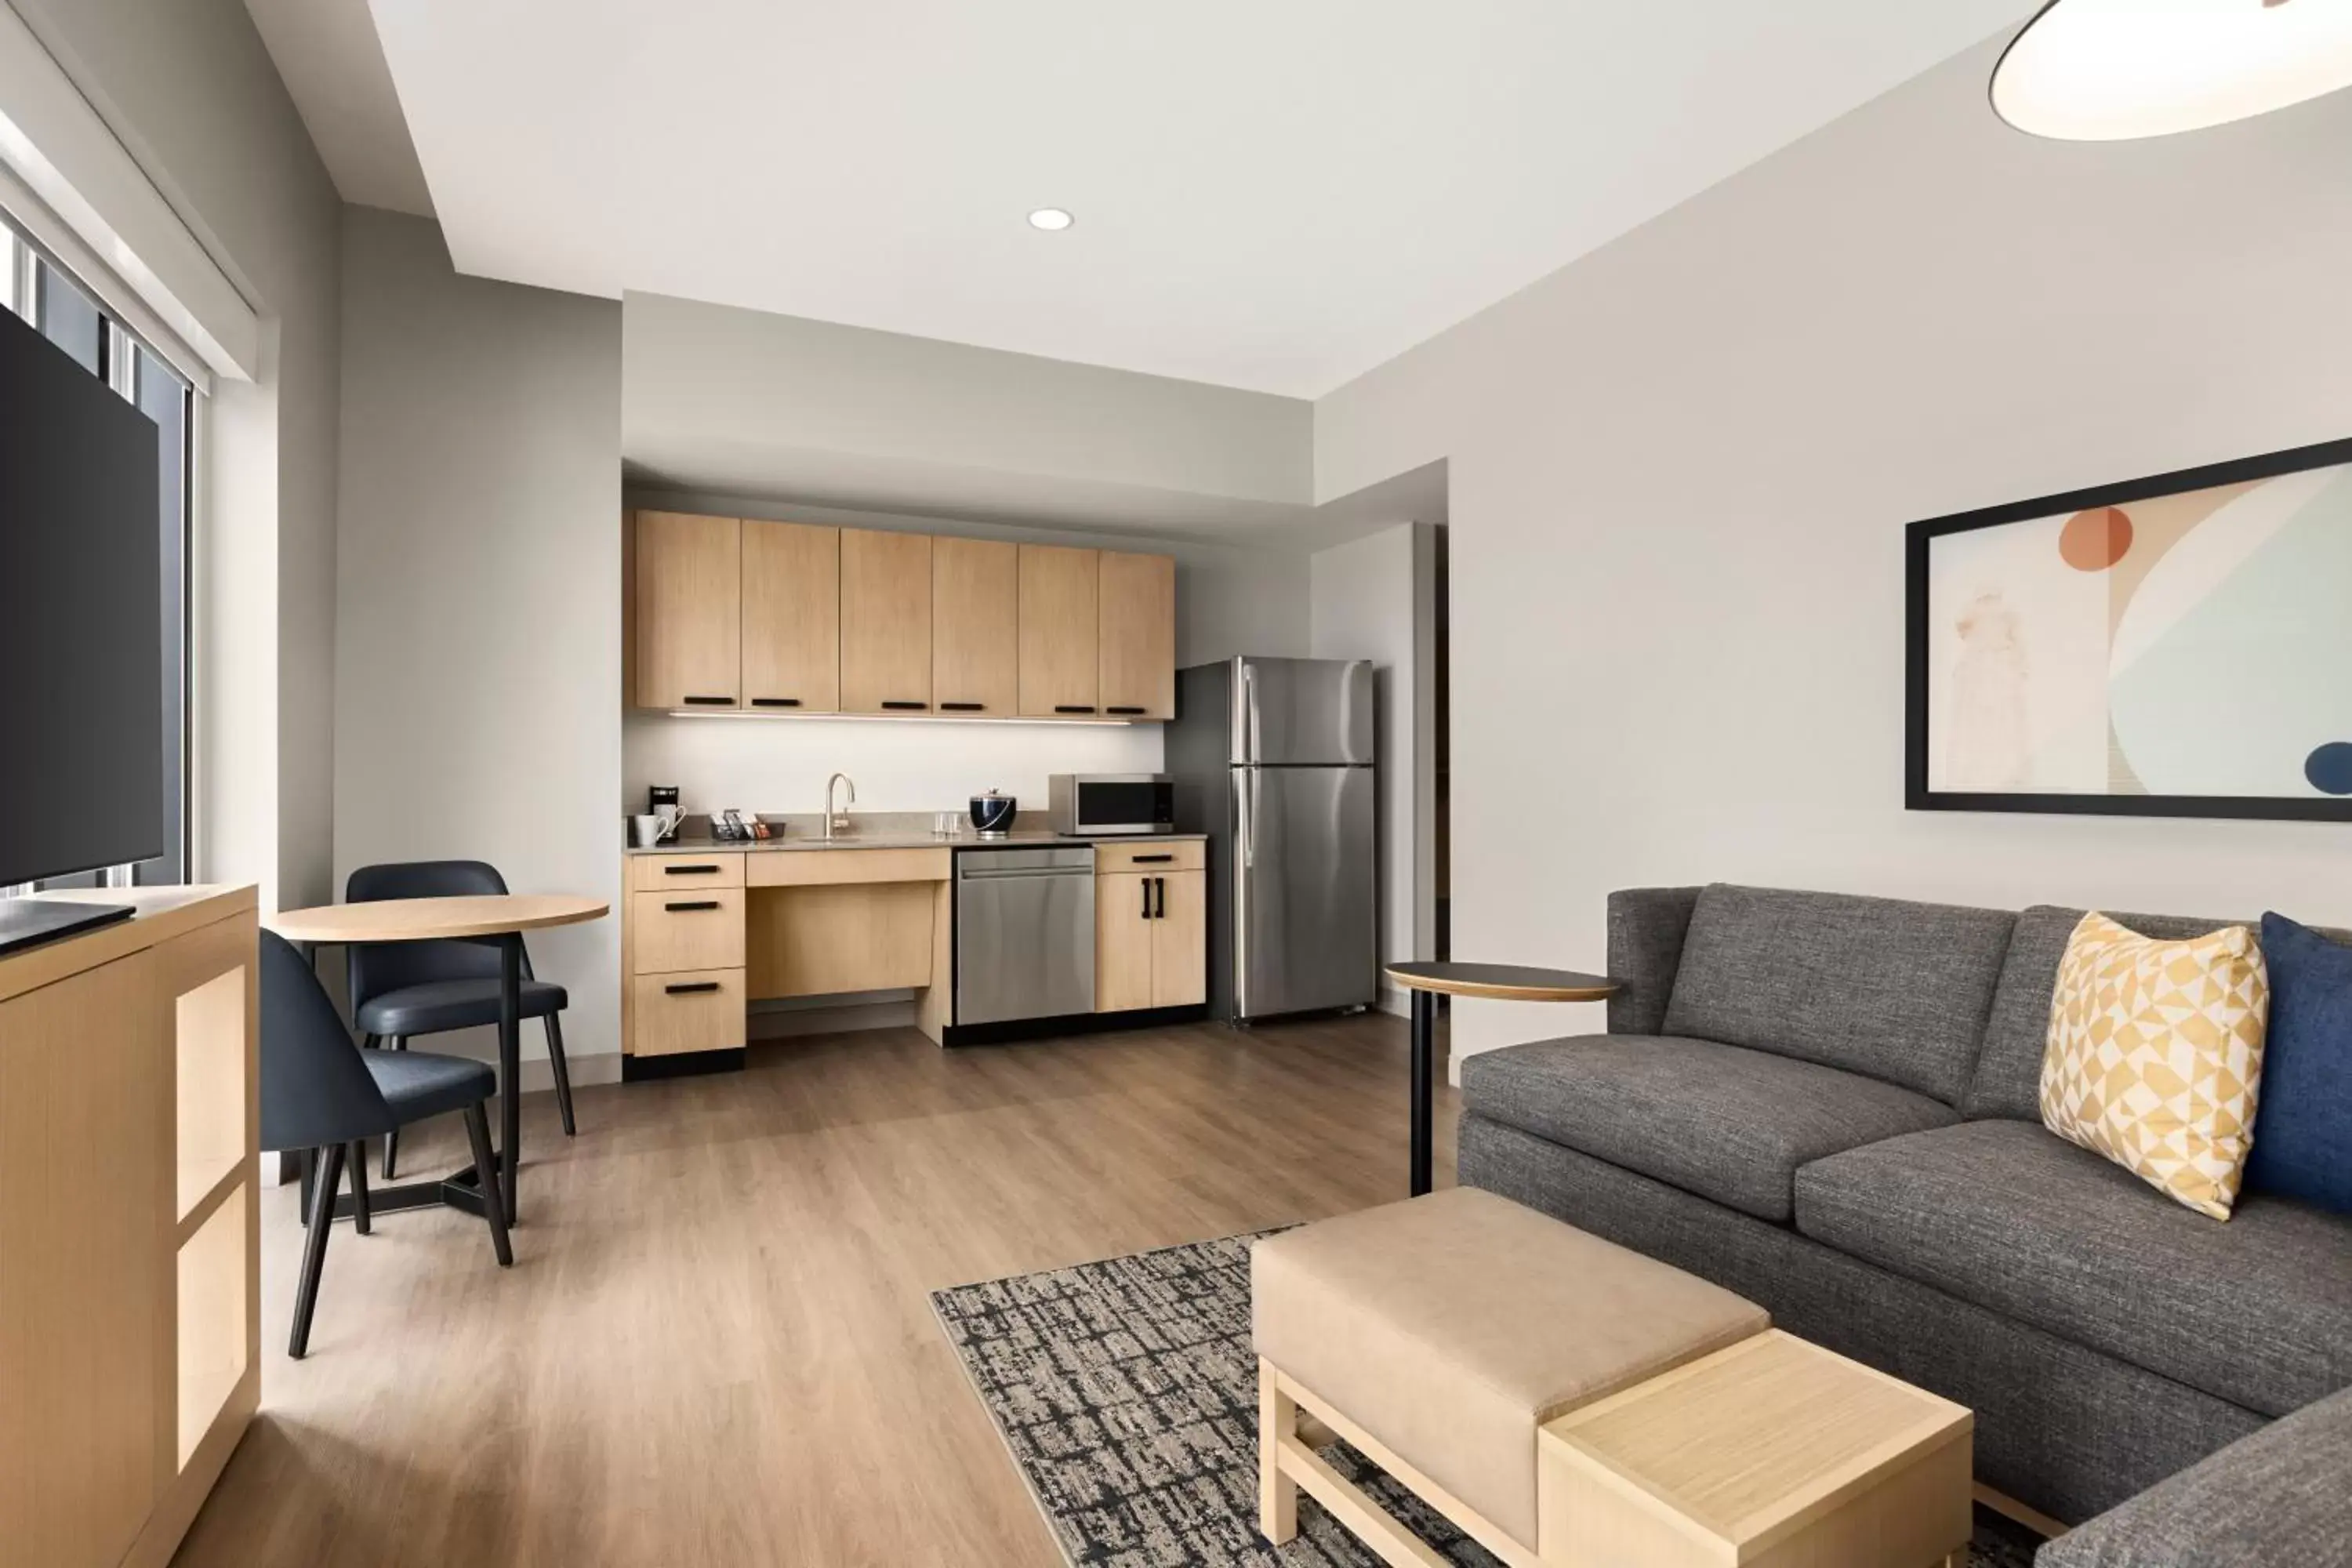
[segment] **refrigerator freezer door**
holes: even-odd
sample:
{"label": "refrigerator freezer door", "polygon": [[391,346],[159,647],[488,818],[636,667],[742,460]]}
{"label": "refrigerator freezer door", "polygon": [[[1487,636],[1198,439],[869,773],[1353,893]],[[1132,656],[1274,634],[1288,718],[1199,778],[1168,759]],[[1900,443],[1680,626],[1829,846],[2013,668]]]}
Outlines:
{"label": "refrigerator freezer door", "polygon": [[1236,660],[1239,688],[1234,706],[1234,763],[1271,765],[1367,764],[1374,762],[1373,669],[1369,661],[1244,658]]}
{"label": "refrigerator freezer door", "polygon": [[1234,768],[1236,821],[1233,886],[1234,1015],[1244,1018],[1373,1003],[1377,985],[1374,809],[1375,773],[1363,767]]}

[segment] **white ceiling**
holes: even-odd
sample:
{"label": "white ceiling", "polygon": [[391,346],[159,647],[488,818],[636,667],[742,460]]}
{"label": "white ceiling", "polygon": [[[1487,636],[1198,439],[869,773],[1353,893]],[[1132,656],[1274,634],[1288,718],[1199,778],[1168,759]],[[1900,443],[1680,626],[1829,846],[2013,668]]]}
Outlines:
{"label": "white ceiling", "polygon": [[[347,197],[416,210],[405,154],[382,143],[404,123],[457,266],[482,276],[610,296],[649,291],[1294,395],[1317,396],[1611,239],[2025,15],[2031,0],[1685,0],[1680,4],[1532,0],[1207,0],[1153,8],[1087,0],[371,0],[396,106],[385,112],[356,0],[247,0]],[[1046,204],[1073,210],[1077,226],[1058,236],[1032,231],[1024,215]]]}

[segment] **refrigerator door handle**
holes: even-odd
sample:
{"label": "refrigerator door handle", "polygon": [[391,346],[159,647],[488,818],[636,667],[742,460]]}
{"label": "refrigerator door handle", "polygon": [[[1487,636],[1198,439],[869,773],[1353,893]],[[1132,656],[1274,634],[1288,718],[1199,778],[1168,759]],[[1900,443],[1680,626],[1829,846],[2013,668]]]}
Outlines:
{"label": "refrigerator door handle", "polygon": [[1257,798],[1260,778],[1257,769],[1252,767],[1244,770],[1244,784],[1239,798],[1241,809],[1240,835],[1242,843],[1243,863],[1246,869],[1255,867],[1256,816],[1259,804]]}
{"label": "refrigerator door handle", "polygon": [[1244,754],[1241,760],[1247,763],[1256,763],[1261,754],[1260,741],[1261,730],[1255,668],[1244,661],[1241,667],[1243,686],[1244,733]]}

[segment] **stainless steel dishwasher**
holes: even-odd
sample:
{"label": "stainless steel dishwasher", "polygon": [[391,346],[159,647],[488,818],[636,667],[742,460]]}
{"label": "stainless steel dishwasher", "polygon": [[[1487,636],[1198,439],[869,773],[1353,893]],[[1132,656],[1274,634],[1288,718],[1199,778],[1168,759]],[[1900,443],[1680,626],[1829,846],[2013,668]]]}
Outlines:
{"label": "stainless steel dishwasher", "polygon": [[1094,1011],[1096,941],[1094,851],[1092,846],[962,849],[956,854],[955,1020],[959,1026],[1086,1014]]}

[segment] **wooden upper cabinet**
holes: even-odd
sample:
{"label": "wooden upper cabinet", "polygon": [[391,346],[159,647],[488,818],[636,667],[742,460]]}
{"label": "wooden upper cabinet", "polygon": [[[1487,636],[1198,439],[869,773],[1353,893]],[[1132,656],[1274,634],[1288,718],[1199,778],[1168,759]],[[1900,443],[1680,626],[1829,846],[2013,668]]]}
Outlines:
{"label": "wooden upper cabinet", "polygon": [[921,534],[843,529],[840,532],[840,710],[852,712],[929,712],[932,695],[932,537]]}
{"label": "wooden upper cabinet", "polygon": [[1016,712],[1018,699],[1019,609],[1019,549],[1015,544],[940,536],[932,540],[932,694],[937,712],[1007,718]]}
{"label": "wooden upper cabinet", "polygon": [[1117,717],[1169,719],[1174,717],[1175,563],[1170,556],[1108,552],[1100,552],[1098,639],[1099,697],[1104,713]]}
{"label": "wooden upper cabinet", "polygon": [[741,697],[744,707],[764,711],[830,712],[838,710],[840,687],[839,531],[835,528],[745,519],[741,524]]}
{"label": "wooden upper cabinet", "polygon": [[635,701],[641,708],[739,708],[741,700],[740,576],[740,525],[736,519],[640,510],[635,517]]}
{"label": "wooden upper cabinet", "polygon": [[1096,714],[1100,700],[1097,617],[1099,551],[1025,544],[1019,546],[1019,702],[1022,714],[1033,716]]}

